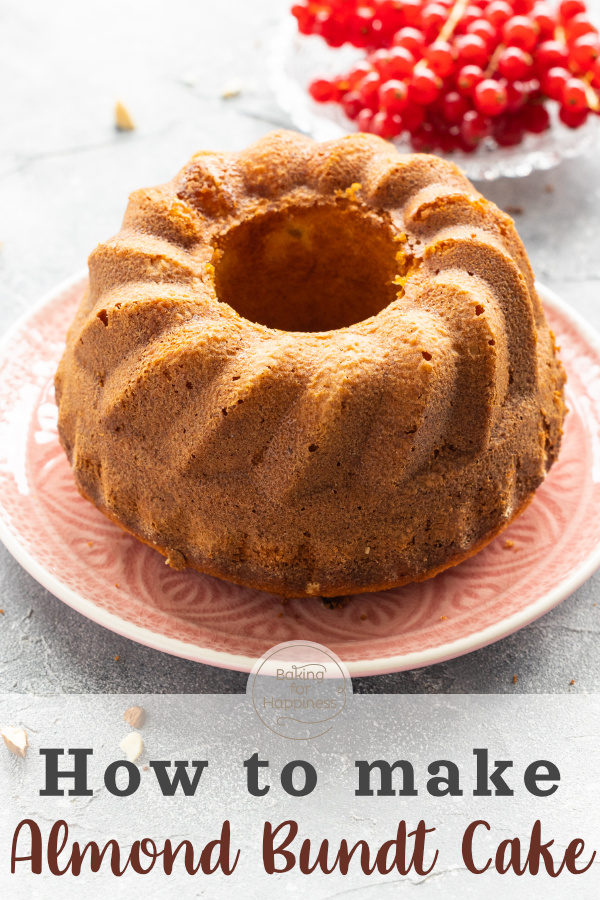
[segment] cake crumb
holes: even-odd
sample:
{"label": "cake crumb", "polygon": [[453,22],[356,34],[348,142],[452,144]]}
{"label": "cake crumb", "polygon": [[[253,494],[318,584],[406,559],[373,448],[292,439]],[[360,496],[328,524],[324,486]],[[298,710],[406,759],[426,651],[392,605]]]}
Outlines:
{"label": "cake crumb", "polygon": [[120,655],[115,655],[114,657],[114,661],[117,662],[120,660]]}
{"label": "cake crumb", "polygon": [[128,110],[120,100],[117,100],[115,107],[115,125],[118,131],[130,131],[135,130],[135,124]]}
{"label": "cake crumb", "polygon": [[518,678],[517,674],[514,674],[513,677],[513,684],[517,685]]}
{"label": "cake crumb", "polygon": [[571,679],[570,684],[571,686],[575,684],[575,680],[573,679]]}
{"label": "cake crumb", "polygon": [[443,615],[443,616],[440,617],[440,618],[442,621],[447,620],[448,617]]}
{"label": "cake crumb", "polygon": [[555,191],[555,187],[553,184],[549,183],[544,186],[544,191],[547,193],[552,193]]}
{"label": "cake crumb", "polygon": [[322,603],[326,608],[331,610],[338,609],[343,609],[350,601],[351,597],[347,596],[339,596],[335,597],[320,597]]}
{"label": "cake crumb", "polygon": [[0,608],[0,614],[3,615],[5,614],[5,612],[3,608]]}
{"label": "cake crumb", "polygon": [[369,555],[370,553],[371,548],[370,547],[366,547],[365,550],[365,555]]}
{"label": "cake crumb", "polygon": [[93,547],[93,541],[88,541],[87,544],[88,547]]}
{"label": "cake crumb", "polygon": [[514,547],[515,546],[515,542],[513,540],[507,539],[504,544],[504,548],[506,549],[510,549]]}
{"label": "cake crumb", "polygon": [[115,588],[119,589],[120,588],[120,584],[118,583],[116,583],[114,584]]}
{"label": "cake crumb", "polygon": [[345,194],[346,196],[351,202],[356,201],[356,196],[358,192],[362,189],[362,185],[358,182],[354,182],[351,186],[346,189]]}
{"label": "cake crumb", "polygon": [[504,208],[505,212],[511,215],[520,215],[524,213],[524,208],[519,205],[513,205],[509,204]]}
{"label": "cake crumb", "polygon": [[353,182],[349,187],[344,190],[338,189],[334,192],[336,197],[345,198],[352,202],[356,202],[357,198],[357,194],[362,188],[362,184],[358,182]]}

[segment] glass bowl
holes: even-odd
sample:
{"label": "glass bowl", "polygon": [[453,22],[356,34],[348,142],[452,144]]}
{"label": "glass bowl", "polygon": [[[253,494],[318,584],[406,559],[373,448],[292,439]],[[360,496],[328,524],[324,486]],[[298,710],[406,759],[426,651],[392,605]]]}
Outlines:
{"label": "glass bowl", "polygon": [[[357,130],[355,124],[345,116],[340,106],[332,103],[318,104],[310,96],[307,89],[311,81],[317,77],[341,74],[349,70],[356,61],[364,58],[364,52],[348,45],[338,49],[330,48],[320,36],[302,36],[297,30],[296,20],[291,15],[283,20],[276,30],[272,44],[269,62],[270,84],[279,106],[288,114],[297,128],[317,140],[330,140]],[[489,181],[502,177],[523,177],[538,169],[550,169],[563,160],[584,153],[597,143],[600,132],[600,116],[591,115],[584,126],[578,129],[569,129],[560,122],[554,103],[550,111],[553,126],[541,135],[527,134],[522,143],[515,147],[507,148],[497,146],[492,140],[482,142],[475,153],[469,155],[459,151],[448,154],[438,153],[457,163],[470,179]],[[405,138],[401,137],[392,141],[400,152],[411,152],[410,142]]]}

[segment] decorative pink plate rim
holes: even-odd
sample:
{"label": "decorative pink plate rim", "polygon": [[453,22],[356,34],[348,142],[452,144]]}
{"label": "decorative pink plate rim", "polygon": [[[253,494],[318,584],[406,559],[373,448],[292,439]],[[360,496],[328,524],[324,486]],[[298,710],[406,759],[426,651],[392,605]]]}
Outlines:
{"label": "decorative pink plate rim", "polygon": [[[18,530],[10,527],[10,516],[0,516],[0,541],[31,576],[58,598],[89,619],[120,635],[157,650],[204,664],[248,672],[256,662],[256,657],[233,653],[164,635],[147,627],[141,626],[101,607],[65,583],[35,558],[26,546]],[[377,658],[344,660],[352,677],[385,674],[435,664],[479,649],[517,631],[552,609],[584,583],[600,566],[600,535],[599,541],[581,562],[561,578],[551,590],[545,591],[521,609],[477,631],[455,639],[413,652],[383,655]],[[538,283],[537,289],[546,307],[565,319],[600,362],[600,336],[583,318],[552,291]],[[87,280],[87,272],[81,272],[61,283],[21,316],[0,340],[0,364],[10,351],[11,343],[43,308],[50,306],[64,293]],[[0,497],[0,511],[4,512],[2,497]]]}

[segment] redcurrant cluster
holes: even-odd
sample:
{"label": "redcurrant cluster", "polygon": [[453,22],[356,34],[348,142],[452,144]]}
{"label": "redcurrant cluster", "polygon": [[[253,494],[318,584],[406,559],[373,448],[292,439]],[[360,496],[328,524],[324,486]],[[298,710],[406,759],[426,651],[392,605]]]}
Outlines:
{"label": "redcurrant cluster", "polygon": [[561,122],[574,129],[582,125],[590,114],[600,113],[600,37],[581,0],[562,0],[557,10],[541,0],[318,0],[292,6],[301,34],[319,34],[334,48],[348,42],[366,51],[365,59],[342,77],[314,79],[308,90],[315,101],[338,103],[360,130],[391,139],[408,132],[414,150],[473,151],[484,138],[493,137],[501,147],[519,144],[526,132],[540,133],[551,127],[547,101],[558,102]]}

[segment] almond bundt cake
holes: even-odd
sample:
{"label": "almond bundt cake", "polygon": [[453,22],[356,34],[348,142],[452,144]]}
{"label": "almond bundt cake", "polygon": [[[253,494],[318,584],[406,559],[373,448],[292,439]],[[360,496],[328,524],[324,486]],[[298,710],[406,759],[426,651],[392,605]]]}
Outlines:
{"label": "almond bundt cake", "polygon": [[429,577],[477,552],[526,507],[558,453],[564,415],[564,374],[535,289],[528,258],[511,219],[479,194],[455,166],[432,155],[399,155],[391,144],[373,136],[355,135],[323,144],[286,132],[272,134],[240,153],[197,153],[172,183],[132,193],[120,234],[98,247],[89,259],[89,286],[71,329],[56,379],[60,436],[81,493],[116,523],[165,555],[174,568],[192,567],[230,581],[287,596],[332,596],[382,589]]}

